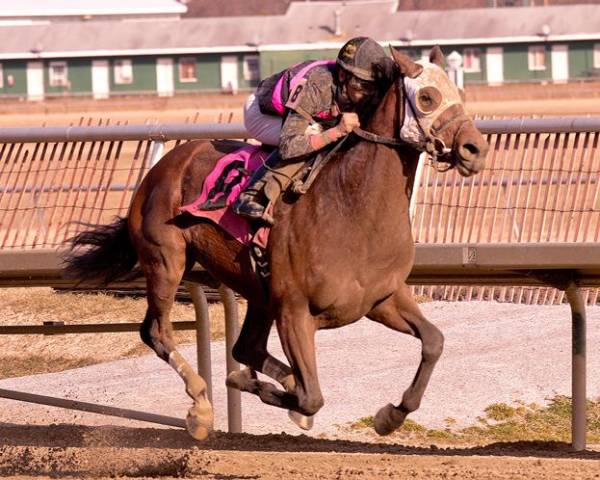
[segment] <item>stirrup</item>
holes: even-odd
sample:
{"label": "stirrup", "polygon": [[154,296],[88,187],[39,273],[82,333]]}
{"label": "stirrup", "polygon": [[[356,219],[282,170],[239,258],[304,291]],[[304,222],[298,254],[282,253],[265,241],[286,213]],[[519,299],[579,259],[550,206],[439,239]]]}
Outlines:
{"label": "stirrup", "polygon": [[244,218],[254,221],[262,221],[271,226],[275,223],[272,217],[267,211],[266,207],[253,200],[245,201],[238,199],[231,207],[234,213]]}

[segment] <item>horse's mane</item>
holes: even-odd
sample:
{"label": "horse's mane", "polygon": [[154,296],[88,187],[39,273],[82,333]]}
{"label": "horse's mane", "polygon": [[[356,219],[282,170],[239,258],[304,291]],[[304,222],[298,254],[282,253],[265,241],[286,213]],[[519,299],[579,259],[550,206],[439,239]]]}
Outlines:
{"label": "horse's mane", "polygon": [[390,58],[386,56],[385,60],[375,65],[375,78],[377,93],[372,99],[370,103],[366,105],[361,114],[361,123],[367,124],[371,117],[375,112],[383,100],[385,96],[400,74],[397,64]]}

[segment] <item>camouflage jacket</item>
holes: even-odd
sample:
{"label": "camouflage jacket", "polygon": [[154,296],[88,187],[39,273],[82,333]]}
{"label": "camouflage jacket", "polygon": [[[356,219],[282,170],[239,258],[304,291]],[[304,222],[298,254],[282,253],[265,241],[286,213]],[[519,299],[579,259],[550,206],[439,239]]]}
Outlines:
{"label": "camouflage jacket", "polygon": [[333,74],[329,69],[322,67],[316,67],[309,73],[303,86],[298,93],[299,84],[291,94],[286,106],[286,111],[282,128],[279,147],[281,159],[288,160],[309,155],[332,142],[322,137],[326,135],[324,131],[338,124],[339,109],[335,103],[335,96],[336,86],[333,78]]}
{"label": "camouflage jacket", "polygon": [[308,156],[340,137],[324,133],[338,123],[340,113],[335,101],[336,86],[334,82],[335,67],[333,63],[313,66],[301,80],[295,79],[288,95],[286,91],[291,85],[290,78],[303,66],[311,63],[305,62],[264,80],[257,89],[257,96],[263,113],[278,115],[282,111],[277,111],[273,107],[274,92],[277,88],[277,83],[283,79],[284,86],[281,95],[285,105],[279,146],[280,156],[283,160],[288,161]]}

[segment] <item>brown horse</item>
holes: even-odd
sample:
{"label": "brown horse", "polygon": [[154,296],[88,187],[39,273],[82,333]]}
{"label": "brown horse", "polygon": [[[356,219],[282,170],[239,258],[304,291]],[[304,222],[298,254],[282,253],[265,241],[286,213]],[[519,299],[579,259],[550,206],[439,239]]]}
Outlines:
{"label": "brown horse", "polygon": [[[430,62],[415,62],[393,49],[395,77],[368,124],[365,132],[350,142],[326,164],[309,191],[294,202],[280,201],[274,210],[274,222],[267,251],[272,273],[267,290],[252,271],[249,250],[212,223],[178,214],[179,207],[192,201],[199,195],[203,180],[221,156],[233,148],[230,144],[201,141],[187,143],[170,151],[147,175],[133,198],[128,217],[75,237],[73,247],[91,246],[67,259],[70,272],[80,279],[101,278],[108,281],[128,275],[138,263],[147,280],[148,309],[141,327],[141,339],[180,374],[194,403],[188,414],[188,429],[195,438],[204,439],[212,426],[212,408],[206,396],[206,384],[176,350],[169,317],[177,286],[196,261],[216,278],[248,299],[247,315],[232,355],[249,368],[228,375],[227,385],[259,395],[263,402],[289,410],[293,420],[305,429],[323,404],[317,373],[314,338],[316,330],[349,325],[364,316],[400,332],[414,336],[422,341],[422,358],[414,379],[397,407],[390,404],[380,409],[375,418],[375,431],[387,435],[402,424],[407,414],[417,409],[443,345],[443,334],[423,316],[405,284],[413,263],[414,249],[409,216],[409,200],[420,151],[427,150],[435,157],[456,167],[463,176],[480,171],[489,146],[466,114],[458,91],[440,67],[444,59],[438,47],[431,51]],[[267,337],[275,321],[289,366],[272,357],[267,350]],[[256,379],[258,371],[277,381],[284,388]]]}

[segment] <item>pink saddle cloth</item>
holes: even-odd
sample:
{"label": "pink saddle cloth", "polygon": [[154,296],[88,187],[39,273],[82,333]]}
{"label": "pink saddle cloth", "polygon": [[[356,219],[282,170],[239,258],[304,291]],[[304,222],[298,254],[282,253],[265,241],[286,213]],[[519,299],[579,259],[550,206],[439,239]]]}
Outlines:
{"label": "pink saddle cloth", "polygon": [[247,184],[253,172],[260,167],[269,154],[259,146],[247,145],[221,158],[213,170],[205,179],[200,196],[190,204],[180,207],[180,212],[207,219],[220,226],[239,242],[248,246],[255,244],[263,248],[266,247],[270,228],[260,227],[255,231],[247,220],[237,215],[231,210],[230,206],[238,197]]}

